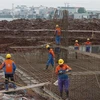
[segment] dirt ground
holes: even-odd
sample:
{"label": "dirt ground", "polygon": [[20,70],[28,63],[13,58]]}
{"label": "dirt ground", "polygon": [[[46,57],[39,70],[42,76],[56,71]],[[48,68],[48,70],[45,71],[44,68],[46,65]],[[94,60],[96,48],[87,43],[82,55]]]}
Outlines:
{"label": "dirt ground", "polygon": [[[22,20],[15,20],[10,22],[6,21],[1,21],[0,24],[0,29],[6,29],[6,31],[0,31],[0,52],[1,54],[10,53],[14,53],[13,58],[15,61],[18,67],[19,68],[34,77],[34,78],[40,82],[43,82],[52,81],[52,83],[56,81],[57,79],[57,77],[53,71],[51,66],[50,65],[49,70],[45,71],[43,69],[45,68],[45,64],[47,59],[47,51],[43,48],[37,49],[36,47],[35,49],[31,48],[10,48],[16,46],[22,47],[20,46],[38,46],[44,44],[48,42],[54,42],[54,37],[52,34],[55,32],[24,32],[21,30],[26,29],[54,29],[55,27],[55,23],[52,21],[40,20],[42,19],[34,20],[24,20],[20,19]],[[79,76],[75,75],[73,76],[69,75],[70,79],[71,86],[70,87],[70,94],[71,100],[99,100],[100,98],[100,93],[97,80],[96,81],[97,77],[99,80],[99,76],[95,77],[95,75],[89,75]],[[70,53],[68,61],[68,63],[72,68],[74,72],[86,71],[85,69],[93,71],[96,70],[100,70],[100,69],[98,66],[100,65],[99,60],[97,60],[93,58],[88,58],[87,56],[83,57],[85,56],[80,54],[78,59],[75,59],[75,52],[73,53],[70,51],[69,50]],[[91,20],[70,20],[69,18],[69,29],[73,29],[87,30],[100,30],[100,20],[95,19]],[[76,40],[78,35],[80,39],[82,41],[81,43],[85,41],[87,37],[91,37],[91,33],[86,34],[82,33],[83,34],[77,33],[71,33],[71,40],[69,40],[69,42],[72,46],[74,44],[75,38]],[[56,87],[53,85],[45,87],[48,89],[59,96],[59,94],[58,87]],[[99,34],[95,34],[95,38],[91,39],[94,40],[94,44],[100,44],[99,39]],[[36,95],[34,96],[36,100],[44,100],[44,98],[42,99],[39,95],[31,93],[28,95]],[[66,58],[65,53],[66,55],[66,51],[65,51],[60,54],[65,56],[60,56]],[[11,31],[7,31],[7,29],[11,29]],[[19,67],[19,65],[23,66],[24,67]],[[16,29],[19,31],[14,31]],[[53,74],[53,79],[52,77]],[[75,37],[76,35],[76,39]],[[95,65],[95,69],[94,67]]]}

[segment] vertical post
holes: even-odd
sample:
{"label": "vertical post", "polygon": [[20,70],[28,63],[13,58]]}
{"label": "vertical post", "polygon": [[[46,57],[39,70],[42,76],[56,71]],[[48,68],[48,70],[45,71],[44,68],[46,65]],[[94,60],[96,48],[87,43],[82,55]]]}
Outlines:
{"label": "vertical post", "polygon": [[63,12],[62,25],[62,29],[64,30],[62,36],[63,34],[63,45],[67,47],[68,47],[68,12],[69,11],[65,10]]}
{"label": "vertical post", "polygon": [[14,4],[12,4],[12,18],[14,21]]}
{"label": "vertical post", "polygon": [[[63,32],[62,35],[63,36],[62,38],[63,44],[62,42],[63,46],[68,47],[69,43],[68,42],[68,11],[66,10],[63,11],[62,25]],[[64,51],[64,58],[65,62],[68,62],[68,49],[65,53]]]}

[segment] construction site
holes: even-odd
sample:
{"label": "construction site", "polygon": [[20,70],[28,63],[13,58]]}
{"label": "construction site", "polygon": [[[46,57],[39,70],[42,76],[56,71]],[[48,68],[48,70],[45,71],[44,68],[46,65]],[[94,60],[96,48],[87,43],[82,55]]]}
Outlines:
{"label": "construction site", "polygon": [[[99,57],[100,51],[100,20],[98,19],[86,19],[78,20],[68,18],[68,13],[66,10],[62,12],[62,19],[58,18],[57,12],[55,12],[55,14],[52,20],[41,20],[43,19],[30,20],[22,19],[10,21],[0,21],[0,58],[1,64],[5,58],[5,54],[9,53],[12,55],[12,59],[16,62],[17,70],[15,74],[15,82],[18,87],[21,87],[28,86],[28,87],[24,89],[14,90],[14,92],[7,92],[3,91],[4,89],[3,84],[4,86],[4,77],[3,70],[1,70],[0,79],[1,85],[0,100],[66,100],[65,93],[63,95],[64,99],[61,98],[59,93],[58,86],[54,85],[54,83],[57,79],[57,76],[52,66],[49,66],[48,70],[44,70],[48,56],[48,52],[45,47],[48,44],[52,47],[55,52],[55,68],[58,64],[57,62],[61,57],[72,69],[72,71],[68,73],[69,79],[70,79],[69,96],[69,100],[100,100],[100,55]],[[62,31],[61,38],[61,45],[57,46],[55,43],[55,36],[54,38],[55,26],[57,24],[61,27]],[[85,42],[88,37],[92,43],[91,48],[91,52],[89,53],[84,51],[84,42]],[[81,50],[77,50],[77,51],[73,48],[75,40],[78,40],[81,48]],[[59,47],[60,48],[60,52],[58,53],[54,50],[58,47]],[[77,56],[76,58],[76,54],[77,52]]]}

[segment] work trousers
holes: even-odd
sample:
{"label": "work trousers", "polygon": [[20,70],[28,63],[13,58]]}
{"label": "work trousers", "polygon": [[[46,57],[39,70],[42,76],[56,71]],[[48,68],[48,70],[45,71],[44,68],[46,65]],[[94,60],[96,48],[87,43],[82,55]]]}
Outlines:
{"label": "work trousers", "polygon": [[8,84],[9,83],[9,79],[14,82],[14,75],[12,74],[5,74],[5,84]]}
{"label": "work trousers", "polygon": [[61,38],[62,37],[57,35],[55,39],[56,43],[56,44],[60,44]]}
{"label": "work trousers", "polygon": [[58,79],[58,85],[60,92],[62,92],[64,87],[65,91],[68,91],[69,85],[69,79]]}
{"label": "work trousers", "polygon": [[51,64],[53,67],[54,65],[54,59],[53,58],[49,58],[46,65],[49,66]]}
{"label": "work trousers", "polygon": [[90,52],[90,46],[86,46],[86,52]]}

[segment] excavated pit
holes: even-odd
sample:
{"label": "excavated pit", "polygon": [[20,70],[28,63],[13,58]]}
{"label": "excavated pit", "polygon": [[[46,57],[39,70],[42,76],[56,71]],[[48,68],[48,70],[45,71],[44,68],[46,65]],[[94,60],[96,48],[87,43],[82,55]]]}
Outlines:
{"label": "excavated pit", "polygon": [[[54,35],[54,29],[55,25],[53,21],[37,20],[31,20],[33,21],[25,20],[17,20],[9,22],[5,21],[1,21],[0,24],[0,53],[4,58],[6,53],[10,53],[12,54],[12,58],[16,63],[18,68],[32,77],[40,83],[49,81],[53,83],[57,80],[57,77],[54,72],[51,65],[47,71],[44,71],[45,66],[47,59],[47,51],[44,44],[51,42],[53,42],[54,43],[50,46],[55,50],[56,47],[54,46],[55,42]],[[78,75],[78,71],[83,73],[86,71],[100,71],[99,65],[100,65],[99,61],[100,59],[96,55],[90,56],[93,54],[78,53],[78,59],[75,58],[75,53],[76,51],[64,49],[61,48],[61,51],[59,57],[64,59],[66,64],[67,62],[70,67],[72,67],[72,73],[75,72],[75,74],[69,74],[70,80],[70,89],[69,87],[70,93],[70,100],[99,100],[100,98],[100,90],[99,92],[100,87],[99,85],[100,79],[99,74],[90,74]],[[93,45],[98,44],[100,45],[99,32],[98,33],[88,32],[69,32],[69,36],[68,39],[69,45],[73,46],[76,39],[78,39],[80,44],[82,45],[82,43],[86,41],[86,38],[90,38],[93,44]],[[76,29],[85,30],[100,30],[99,28],[100,24],[100,20],[93,19],[95,20],[69,20],[69,29],[78,30]],[[59,96],[59,94],[58,87],[53,84],[51,84],[51,85],[44,87],[48,90],[52,92],[52,96],[53,94]],[[37,98],[34,99],[36,100],[42,100],[42,99],[39,95],[35,94],[31,91],[29,95],[31,98],[30,94]],[[52,31],[48,30],[39,30],[42,29],[52,29]],[[16,78],[16,82],[19,82],[19,78]],[[55,66],[58,64],[56,63],[58,58],[56,58]],[[63,36],[62,38],[62,45],[63,43]],[[39,47],[39,46],[44,45],[43,47]],[[56,57],[58,57],[58,54],[56,54]],[[64,99],[65,97],[65,92],[64,94]]]}

